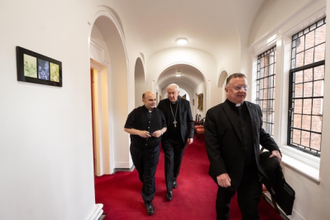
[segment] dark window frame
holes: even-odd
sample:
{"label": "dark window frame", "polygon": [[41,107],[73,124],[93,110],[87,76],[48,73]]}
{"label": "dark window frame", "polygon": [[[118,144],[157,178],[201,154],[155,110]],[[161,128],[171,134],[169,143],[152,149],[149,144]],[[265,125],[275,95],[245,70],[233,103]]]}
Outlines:
{"label": "dark window frame", "polygon": [[[256,90],[256,102],[261,108],[263,116],[263,127],[269,134],[273,136],[274,134],[275,101],[275,93],[276,71],[276,46],[269,49],[258,55],[257,62]],[[262,60],[268,59],[268,62],[262,66]],[[274,56],[271,60],[270,56]],[[266,103],[265,105],[262,103]]]}
{"label": "dark window frame", "polygon": [[[288,121],[288,125],[287,144],[291,147],[295,148],[299,150],[315,156],[320,157],[321,153],[322,130],[323,118],[323,109],[321,109],[321,114],[313,114],[315,100],[320,100],[323,105],[324,91],[322,91],[322,95],[314,95],[314,90],[315,82],[319,82],[322,81],[324,85],[324,78],[325,72],[323,72],[323,78],[319,78],[315,79],[315,74],[314,70],[318,67],[323,67],[323,71],[325,71],[325,53],[324,56],[324,60],[319,61],[310,63],[305,65],[305,63],[298,67],[296,67],[297,55],[298,39],[300,44],[300,38],[304,36],[304,50],[298,52],[303,54],[303,58],[304,62],[306,61],[305,56],[307,50],[314,49],[318,46],[326,43],[326,36],[320,44],[314,44],[311,48],[309,44],[307,49],[307,44],[305,40],[307,35],[308,34],[326,24],[326,18],[324,17],[308,27],[300,31],[292,36],[291,59],[291,68],[289,72],[289,80]],[[312,117],[321,117],[321,125],[320,131],[312,130]],[[319,149],[316,149],[311,146],[312,142],[312,135],[320,135]],[[311,95],[304,97],[304,87],[307,84],[312,84]],[[310,114],[306,114],[304,108],[304,103],[306,101],[311,100],[311,110]],[[303,128],[304,116],[311,118],[310,123],[309,129]],[[302,144],[303,132],[309,133],[308,146]],[[299,84],[302,88],[302,92],[301,96],[295,96],[295,88]],[[300,143],[294,143],[294,130],[300,133],[299,140],[300,138]],[[302,81],[296,83],[294,79],[297,73],[301,74]],[[300,127],[295,127],[295,121],[294,123],[295,116],[299,116],[301,121],[297,120],[297,124],[300,121]],[[295,111],[294,107],[296,102],[298,103],[299,100],[301,103],[301,109]],[[310,71],[309,75],[313,76],[311,80],[305,80],[305,72]],[[315,49],[313,55],[313,59],[315,59]],[[314,34],[314,42],[316,41],[315,32]]]}

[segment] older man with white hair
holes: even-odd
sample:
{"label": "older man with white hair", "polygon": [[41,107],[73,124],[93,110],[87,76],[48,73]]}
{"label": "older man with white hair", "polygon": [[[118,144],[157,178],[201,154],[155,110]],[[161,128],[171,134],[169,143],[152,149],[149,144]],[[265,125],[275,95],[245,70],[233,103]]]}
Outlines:
{"label": "older man with white hair", "polygon": [[189,101],[182,99],[179,95],[180,90],[177,84],[173,83],[167,86],[167,92],[168,98],[160,101],[158,108],[162,110],[165,116],[167,123],[167,131],[162,140],[162,147],[164,152],[165,160],[165,177],[167,192],[166,197],[169,201],[173,199],[173,188],[177,188],[177,179],[179,174],[185,147],[189,144],[193,143],[194,128],[194,124]]}

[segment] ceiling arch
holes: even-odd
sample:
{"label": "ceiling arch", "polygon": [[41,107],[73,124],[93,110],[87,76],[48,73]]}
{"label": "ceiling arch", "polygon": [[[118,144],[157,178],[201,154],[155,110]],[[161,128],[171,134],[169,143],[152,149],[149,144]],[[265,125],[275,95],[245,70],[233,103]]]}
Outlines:
{"label": "ceiling arch", "polygon": [[[186,64],[176,64],[167,68],[159,75],[158,82],[158,86],[160,89],[164,89],[167,85],[171,83],[175,83],[179,85],[188,85],[192,88],[195,88],[202,83],[204,83],[204,75],[196,68],[190,65]],[[180,71],[182,75],[181,77],[176,77],[175,74],[179,71]]]}
{"label": "ceiling arch", "polygon": [[157,52],[170,48],[177,47],[175,40],[181,37],[187,38],[188,42],[186,46],[192,48],[203,51],[210,54],[217,60],[226,59],[229,54],[233,53],[233,49],[240,51],[241,38],[248,38],[249,30],[254,20],[255,16],[265,0],[251,0],[247,1],[237,0],[210,0],[206,2],[202,1],[180,0],[158,1],[144,0],[142,1],[117,1],[113,8],[121,18],[122,24],[125,28],[127,36],[127,44],[134,45],[138,44],[144,51],[146,58]]}

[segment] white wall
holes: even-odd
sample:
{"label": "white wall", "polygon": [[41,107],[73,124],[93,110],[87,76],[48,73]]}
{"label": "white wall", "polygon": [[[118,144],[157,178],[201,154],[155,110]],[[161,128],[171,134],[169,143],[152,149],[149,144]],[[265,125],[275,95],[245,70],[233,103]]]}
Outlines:
{"label": "white wall", "polygon": [[[0,44],[0,64],[2,68],[0,76],[0,172],[1,176],[0,201],[0,219],[42,219],[57,220],[88,219],[95,210],[95,205],[93,175],[91,107],[89,69],[90,65],[89,48],[89,39],[94,20],[101,9],[110,16],[113,10],[99,4],[112,4],[116,6],[114,1],[51,1],[32,0],[20,1],[19,6],[13,1],[6,0],[1,4],[0,15],[1,39]],[[114,94],[110,100],[114,105],[109,107],[114,121],[109,130],[113,138],[109,142],[116,146],[115,155],[117,167],[130,167],[131,163],[128,150],[130,137],[122,130],[128,112],[135,106],[134,85],[134,76],[135,62],[143,48],[139,48],[139,39],[134,36],[124,36],[119,33],[124,45],[113,45],[109,42],[103,42],[114,51],[120,47],[128,47],[120,50],[120,54],[109,54],[109,61],[114,60],[121,65],[112,68],[110,72],[119,74],[118,83],[111,87],[110,94]],[[240,50],[244,45],[235,45],[232,54],[225,54],[226,59],[216,60],[205,52],[192,49],[178,51],[174,49],[158,52],[145,60],[146,86],[151,90],[156,76],[169,66],[181,62],[196,67],[205,76],[205,110],[219,103],[219,73],[224,69],[230,74],[245,69],[252,69],[250,65],[250,57],[241,57]],[[323,128],[322,153],[320,169],[320,183],[307,177],[295,169],[285,166],[284,171],[288,182],[295,188],[297,195],[292,219],[327,219],[330,215],[328,207],[330,200],[329,160],[325,159],[330,155],[330,139],[327,134],[329,124],[325,123]],[[266,1],[266,2],[256,19],[249,40],[251,49],[274,34],[283,35],[279,27],[301,21],[316,13],[325,6],[325,0],[290,0]],[[61,61],[63,66],[63,88],[21,82],[17,82],[15,48],[18,45]],[[330,82],[325,81],[324,121],[330,121],[327,111],[330,106],[329,92]],[[116,28],[120,30],[122,23],[117,19]],[[278,132],[276,137],[280,144],[282,135]],[[114,80],[116,75],[110,75],[108,81]],[[118,17],[115,13],[112,18],[115,22]],[[237,61],[243,59],[243,64]],[[231,45],[227,45],[230,52]]]}
{"label": "white wall", "polygon": [[[163,70],[172,65],[179,63],[190,65],[194,67],[200,71],[203,75],[205,80],[211,80],[211,81],[216,79],[216,63],[213,57],[206,53],[202,51],[190,48],[183,48],[177,49],[173,48],[173,49],[164,50],[154,54],[147,60],[146,70],[147,74],[146,84],[152,84],[154,79],[155,81],[158,77],[158,73],[159,75]],[[215,99],[213,93],[207,90],[206,89],[205,94],[205,109],[209,108],[210,102],[209,100]],[[204,82],[207,83],[207,81]]]}
{"label": "white wall", "polygon": [[[98,1],[91,1],[94,5],[89,7],[92,16],[88,21],[93,25],[93,29],[91,35],[92,40],[97,42],[102,51],[104,51],[104,56],[95,56],[102,59],[96,61],[100,63],[106,63],[108,68],[108,75],[107,79],[109,111],[107,113],[110,119],[102,122],[109,126],[109,132],[104,135],[109,136],[110,149],[104,153],[110,154],[110,164],[114,164],[109,173],[114,173],[115,168],[120,168],[131,169],[132,163],[129,151],[129,134],[123,130],[128,113],[135,107],[134,86],[128,86],[132,80],[134,82],[134,67],[136,58],[131,60],[133,62],[128,62],[125,40],[125,36],[121,27],[121,23],[120,18],[116,16],[115,12],[107,7],[100,7]],[[128,65],[133,66],[129,69]]]}
{"label": "white wall", "polygon": [[[0,81],[0,173],[1,177],[0,198],[0,219],[42,219],[57,220],[88,219],[94,211],[95,205],[93,175],[91,127],[91,108],[88,45],[89,26],[84,13],[86,8],[83,2],[61,0],[55,1],[34,0],[20,1],[12,1],[6,0],[1,2],[0,13],[0,27],[1,31],[0,52],[0,64],[1,68]],[[63,87],[57,87],[21,82],[17,82],[15,47],[18,45],[62,62],[63,73]]]}
{"label": "white wall", "polygon": [[[298,220],[303,219],[311,219],[324,220],[329,219],[330,213],[329,205],[330,203],[330,186],[329,171],[330,163],[328,159],[330,155],[330,143],[328,123],[329,117],[330,100],[328,96],[329,92],[327,88],[330,86],[330,81],[327,81],[328,70],[330,63],[329,61],[330,57],[327,55],[325,83],[324,112],[322,142],[322,154],[320,159],[321,163],[313,166],[308,164],[316,164],[318,159],[299,152],[290,153],[292,148],[286,146],[286,139],[288,91],[288,84],[290,64],[290,50],[291,36],[302,29],[323,17],[325,13],[326,1],[322,0],[314,1],[303,1],[297,0],[291,1],[279,0],[277,1],[266,1],[256,18],[253,26],[251,30],[250,41],[252,56],[251,63],[258,53],[260,53],[276,43],[277,49],[276,97],[275,122],[275,133],[274,137],[283,152],[283,169],[287,182],[293,187],[296,192],[296,198],[293,213],[290,219]],[[330,33],[328,27],[327,38],[330,42]],[[253,69],[249,77],[253,82]],[[327,51],[330,50],[328,42]],[[270,41],[273,36],[277,36]]]}
{"label": "white wall", "polygon": [[[139,57],[136,61],[134,70],[135,92],[135,107],[143,105],[142,96],[142,94],[146,91],[145,88],[145,73],[142,59],[140,58]],[[158,98],[157,96],[156,98]],[[155,94],[156,96],[156,93]]]}

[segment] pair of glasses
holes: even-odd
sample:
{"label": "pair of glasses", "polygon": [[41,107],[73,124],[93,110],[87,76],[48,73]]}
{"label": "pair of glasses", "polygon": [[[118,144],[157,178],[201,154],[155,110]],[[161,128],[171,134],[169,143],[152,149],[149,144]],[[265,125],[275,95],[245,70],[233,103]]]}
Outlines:
{"label": "pair of glasses", "polygon": [[234,86],[233,88],[237,91],[239,91],[243,88],[244,91],[247,91],[247,86]]}

